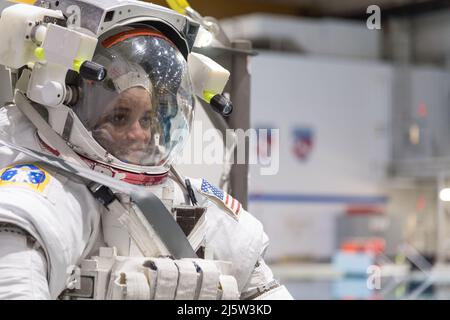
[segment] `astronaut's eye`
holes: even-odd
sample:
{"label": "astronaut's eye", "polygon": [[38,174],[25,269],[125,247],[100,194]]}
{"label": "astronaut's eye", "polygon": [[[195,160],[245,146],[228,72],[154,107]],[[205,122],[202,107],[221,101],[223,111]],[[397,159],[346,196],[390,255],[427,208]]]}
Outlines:
{"label": "astronaut's eye", "polygon": [[112,114],[108,116],[107,121],[116,126],[122,126],[127,124],[130,116],[130,114],[129,110],[125,109],[117,109],[119,110],[115,110]]}
{"label": "astronaut's eye", "polygon": [[139,121],[142,128],[145,129],[149,129],[151,125],[151,113],[149,112],[147,112]]}
{"label": "astronaut's eye", "polygon": [[113,122],[118,124],[126,122],[127,116],[123,114],[116,114],[118,115],[114,115],[112,121]]}

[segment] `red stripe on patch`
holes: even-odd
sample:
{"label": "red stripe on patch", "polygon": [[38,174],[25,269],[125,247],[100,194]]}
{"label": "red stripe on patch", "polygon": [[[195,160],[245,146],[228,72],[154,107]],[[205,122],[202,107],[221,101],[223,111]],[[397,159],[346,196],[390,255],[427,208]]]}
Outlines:
{"label": "red stripe on patch", "polygon": [[232,199],[231,206],[231,210],[234,210],[235,199],[233,197]]}
{"label": "red stripe on patch", "polygon": [[227,206],[228,204],[229,197],[228,194],[226,194],[225,203]]}
{"label": "red stripe on patch", "polygon": [[235,214],[236,212],[237,217],[239,214],[241,204],[238,202],[237,208]]}

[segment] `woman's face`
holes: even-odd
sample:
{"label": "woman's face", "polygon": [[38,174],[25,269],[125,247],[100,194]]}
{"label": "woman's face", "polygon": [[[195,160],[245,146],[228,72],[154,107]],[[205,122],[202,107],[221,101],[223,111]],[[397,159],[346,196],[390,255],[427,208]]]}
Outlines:
{"label": "woman's face", "polygon": [[152,105],[151,96],[148,91],[141,87],[133,87],[124,91],[114,100],[108,105],[104,114],[100,117],[98,122],[93,129],[93,136],[105,149],[122,161],[135,164],[140,164],[145,156],[148,155],[148,150],[151,138],[151,131],[152,121],[155,117]]}

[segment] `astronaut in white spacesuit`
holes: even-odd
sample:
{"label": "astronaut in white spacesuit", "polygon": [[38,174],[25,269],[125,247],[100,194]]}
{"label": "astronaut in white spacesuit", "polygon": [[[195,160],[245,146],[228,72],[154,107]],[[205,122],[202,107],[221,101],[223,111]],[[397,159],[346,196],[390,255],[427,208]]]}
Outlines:
{"label": "astronaut in white spacesuit", "polygon": [[[155,241],[147,251],[139,245],[138,232],[125,222],[130,212],[138,211],[129,195],[115,191],[110,202],[95,191],[100,189],[76,176],[55,170],[7,147],[0,147],[0,246],[0,299],[237,299],[291,299],[289,292],[273,278],[273,274],[262,258],[269,242],[261,224],[232,197],[203,179],[184,179],[170,172],[171,165],[187,140],[194,111],[194,101],[186,58],[171,38],[155,27],[131,24],[114,28],[101,35],[92,60],[105,68],[108,76],[100,82],[86,79],[73,72],[66,76],[66,86],[72,90],[70,98],[64,99],[65,112],[57,113],[42,103],[37,103],[24,94],[30,88],[19,80],[16,86],[15,104],[0,109],[0,138],[14,144],[61,157],[70,155],[92,170],[125,182],[146,187],[158,197],[180,225],[198,258],[173,258],[155,234],[150,237]],[[108,206],[111,201],[117,206]]]}

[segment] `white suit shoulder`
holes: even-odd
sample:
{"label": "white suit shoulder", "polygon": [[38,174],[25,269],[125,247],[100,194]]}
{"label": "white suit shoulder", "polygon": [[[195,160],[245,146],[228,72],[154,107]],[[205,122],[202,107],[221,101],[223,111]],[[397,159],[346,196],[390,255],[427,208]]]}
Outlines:
{"label": "white suit shoulder", "polygon": [[[67,269],[70,265],[76,264],[99,222],[98,205],[83,183],[51,171],[36,163],[31,159],[15,152],[5,147],[0,147],[0,221],[14,224],[29,232],[40,244],[44,249],[48,263],[48,269],[49,284],[51,296],[55,298],[64,289]],[[1,139],[38,150],[41,148],[36,139],[34,128],[16,107],[0,108],[0,133]]]}
{"label": "white suit shoulder", "polygon": [[198,199],[201,205],[207,207],[207,222],[206,251],[210,251],[215,259],[232,261],[234,272],[240,290],[244,289],[249,281],[257,263],[261,258],[268,244],[268,238],[264,231],[262,223],[251,214],[244,209],[238,201],[223,191],[215,187],[204,179],[190,179],[192,185],[203,200]]}
{"label": "white suit shoulder", "polygon": [[47,257],[49,268],[49,278],[50,292],[54,298],[64,289],[67,268],[77,263],[82,254],[98,223],[98,209],[92,197],[84,192],[85,186],[60,175],[52,173],[33,163],[22,163],[8,166],[0,171],[0,221],[12,223],[29,232],[43,247]]}

